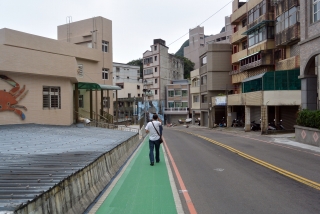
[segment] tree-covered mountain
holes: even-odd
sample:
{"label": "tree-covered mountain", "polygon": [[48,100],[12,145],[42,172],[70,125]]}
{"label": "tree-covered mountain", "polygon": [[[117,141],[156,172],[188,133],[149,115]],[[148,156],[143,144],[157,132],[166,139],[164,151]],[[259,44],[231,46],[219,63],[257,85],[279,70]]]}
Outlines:
{"label": "tree-covered mountain", "polygon": [[180,48],[175,54],[175,55],[179,56],[184,57],[184,47],[190,46],[189,45],[189,39],[185,41]]}

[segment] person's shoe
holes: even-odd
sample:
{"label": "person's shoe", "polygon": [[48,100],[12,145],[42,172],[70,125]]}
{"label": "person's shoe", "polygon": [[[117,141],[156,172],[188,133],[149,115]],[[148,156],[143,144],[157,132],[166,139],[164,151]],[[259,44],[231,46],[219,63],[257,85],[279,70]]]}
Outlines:
{"label": "person's shoe", "polygon": [[151,162],[150,165],[153,166],[154,164],[154,162]]}
{"label": "person's shoe", "polygon": [[157,163],[161,162],[159,161],[161,160],[157,161],[155,162]]}

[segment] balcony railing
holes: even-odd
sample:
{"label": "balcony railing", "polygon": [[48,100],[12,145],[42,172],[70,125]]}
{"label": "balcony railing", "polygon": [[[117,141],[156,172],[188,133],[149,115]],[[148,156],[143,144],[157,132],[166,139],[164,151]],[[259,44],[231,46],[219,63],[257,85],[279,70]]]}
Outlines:
{"label": "balcony railing", "polygon": [[287,45],[287,44],[296,40],[300,39],[300,23],[297,23],[292,26],[275,35],[275,40],[276,46],[283,45]]}
{"label": "balcony railing", "polygon": [[232,63],[234,63],[240,61],[238,60],[247,56],[247,50],[245,49],[243,50],[242,50],[236,53],[232,54]]}
{"label": "balcony railing", "polygon": [[188,110],[188,108],[186,107],[174,107],[170,108],[165,108],[164,111],[167,112],[187,112]]}
{"label": "balcony railing", "polygon": [[240,66],[240,72],[244,72],[242,71],[248,70],[252,68],[258,67],[258,66],[262,65],[262,61],[261,59],[256,61],[255,61],[242,66]]}
{"label": "balcony railing", "polygon": [[254,21],[252,23],[248,24],[248,29],[252,28],[253,27],[258,24],[259,24],[264,21],[272,21],[274,20],[273,15],[273,13],[267,13],[263,15],[258,18]]}
{"label": "balcony railing", "polygon": [[246,26],[242,28],[236,32],[232,34],[232,38],[231,43],[233,43],[237,42],[243,38],[247,36],[246,35],[242,35],[246,30],[247,32],[248,27],[247,29],[247,26]]}
{"label": "balcony railing", "polygon": [[247,13],[246,8],[246,4],[245,4],[239,8],[232,13],[231,16],[231,24],[233,25],[241,21],[241,19],[245,16],[246,16]]}
{"label": "balcony railing", "polygon": [[300,56],[296,56],[283,60],[282,60],[276,63],[276,70],[288,70],[295,69],[300,67]]}

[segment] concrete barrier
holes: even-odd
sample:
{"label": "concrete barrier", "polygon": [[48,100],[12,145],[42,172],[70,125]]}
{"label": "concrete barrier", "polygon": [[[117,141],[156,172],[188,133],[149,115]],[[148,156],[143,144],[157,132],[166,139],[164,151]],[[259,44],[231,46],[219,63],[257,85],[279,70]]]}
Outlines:
{"label": "concrete barrier", "polygon": [[124,163],[137,147],[139,144],[139,135],[138,133],[121,144],[97,158],[96,160],[82,169],[71,175],[54,186],[47,191],[33,199],[33,200],[18,208],[14,213],[21,214],[70,214],[76,214],[83,213],[86,209],[110,181]]}
{"label": "concrete barrier", "polygon": [[295,125],[295,137],[296,141],[302,143],[311,145],[315,146],[320,147],[320,130],[318,129],[306,127]]}

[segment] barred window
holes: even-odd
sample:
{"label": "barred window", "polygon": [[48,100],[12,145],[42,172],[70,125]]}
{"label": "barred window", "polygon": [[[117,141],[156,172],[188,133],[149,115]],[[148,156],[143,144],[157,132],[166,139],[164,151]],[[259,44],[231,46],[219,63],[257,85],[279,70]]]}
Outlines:
{"label": "barred window", "polygon": [[60,87],[44,86],[43,87],[43,109],[50,109],[52,108],[57,109],[61,109],[61,92]]}
{"label": "barred window", "polygon": [[[108,73],[109,69],[105,68],[103,68],[102,71],[102,79],[106,80],[107,78],[108,80]],[[118,80],[118,75],[117,78]]]}

